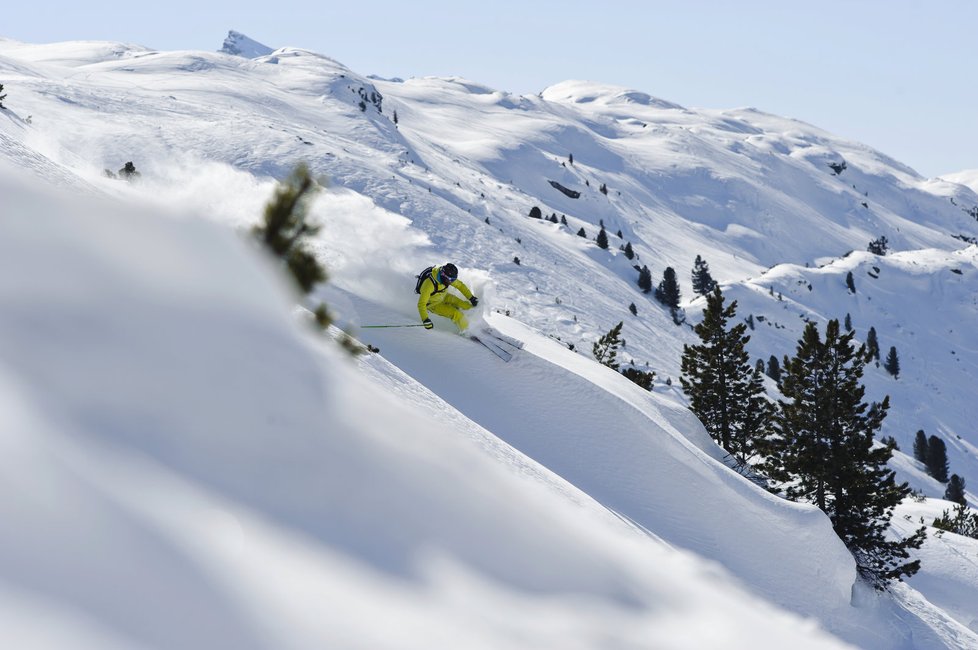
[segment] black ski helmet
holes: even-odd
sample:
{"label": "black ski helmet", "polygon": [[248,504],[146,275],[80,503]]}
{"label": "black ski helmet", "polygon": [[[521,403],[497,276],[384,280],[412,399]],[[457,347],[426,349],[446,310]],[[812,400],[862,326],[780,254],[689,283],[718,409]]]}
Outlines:
{"label": "black ski helmet", "polygon": [[456,280],[458,276],[458,269],[453,263],[447,263],[440,268],[440,277],[446,284],[450,284]]}

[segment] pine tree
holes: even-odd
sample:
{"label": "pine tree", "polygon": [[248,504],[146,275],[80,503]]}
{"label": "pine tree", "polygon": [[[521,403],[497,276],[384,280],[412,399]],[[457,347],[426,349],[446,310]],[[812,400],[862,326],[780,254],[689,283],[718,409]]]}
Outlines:
{"label": "pine tree", "polygon": [[638,283],[639,288],[646,294],[650,293],[652,290],[652,278],[651,273],[647,266],[643,266],[639,274]]}
{"label": "pine tree", "polygon": [[136,169],[132,161],[128,161],[118,172],[118,176],[126,180],[131,180],[137,179],[142,175]]}
{"label": "pine tree", "polygon": [[658,301],[672,309],[677,309],[681,298],[680,291],[675,271],[672,267],[667,267],[663,273],[663,277],[655,292],[655,297]]}
{"label": "pine tree", "polygon": [[577,234],[579,237],[586,238],[586,233],[585,228],[581,227]]}
{"label": "pine tree", "polygon": [[630,242],[625,244],[624,251],[626,258],[630,260],[634,259],[635,255],[632,246]]}
{"label": "pine tree", "polygon": [[928,456],[928,444],[926,435],[923,430],[918,430],[916,433],[913,449],[914,458],[920,462],[926,464]]}
{"label": "pine tree", "polygon": [[620,322],[594,344],[593,345],[592,352],[594,357],[599,363],[615,370],[619,370],[619,364],[617,361],[617,354],[621,344],[621,339],[620,335],[624,322]]}
{"label": "pine tree", "polygon": [[542,211],[538,206],[534,206],[530,209],[528,217],[536,219],[542,219]]}
{"label": "pine tree", "polygon": [[768,361],[766,374],[775,382],[780,384],[782,375],[779,362],[776,356],[771,355]]}
{"label": "pine tree", "polygon": [[852,332],[853,328],[850,314],[848,312],[845,317],[844,324],[845,330],[848,332]]}
{"label": "pine tree", "polygon": [[868,245],[867,250],[875,255],[884,256],[888,253],[888,239],[884,236],[880,236],[880,237],[871,241]]}
{"label": "pine tree", "polygon": [[565,215],[561,215],[560,221],[561,225],[567,226],[568,224],[567,220]]}
{"label": "pine tree", "polygon": [[940,518],[934,520],[932,525],[936,528],[957,534],[973,538],[978,540],[978,515],[972,514],[965,504],[959,504],[954,510],[954,515],[952,516],[949,511],[945,510]]}
{"label": "pine tree", "polygon": [[761,373],[751,367],[746,345],[750,338],[743,323],[728,328],[728,324],[735,318],[737,301],[725,307],[721,289],[716,287],[706,298],[707,303],[702,322],[693,328],[702,343],[698,345],[685,345],[683,353],[681,383],[690,401],[690,408],[702,422],[713,439],[742,463],[746,463],[757,455],[759,443],[768,435],[773,408],[765,397]]}
{"label": "pine tree", "polygon": [[943,440],[935,435],[931,435],[928,440],[926,465],[928,473],[937,480],[943,483],[948,482],[948,471],[949,471],[946,446]]}
{"label": "pine tree", "polygon": [[694,266],[692,272],[692,284],[694,293],[705,296],[713,291],[717,284],[710,274],[708,264],[702,259],[700,255],[697,255],[694,262]]}
{"label": "pine tree", "polygon": [[856,293],[856,287],[855,287],[853,275],[851,271],[848,271],[846,278],[846,284],[850,292],[854,294]]}
{"label": "pine tree", "polygon": [[630,366],[621,371],[621,374],[637,385],[638,385],[647,390],[651,390],[653,386],[655,375],[655,371],[643,371],[633,366]]}
{"label": "pine tree", "polygon": [[8,95],[2,93],[4,88],[3,84],[0,84],[0,109],[5,109],[7,108],[3,105],[3,101],[7,96]]}
{"label": "pine tree", "polygon": [[785,359],[781,387],[784,399],[780,400],[767,469],[772,478],[781,482],[788,499],[809,501],[828,514],[834,529],[855,557],[860,574],[879,589],[885,589],[890,581],[913,575],[919,568],[919,561],[906,561],[910,549],[919,548],[924,538],[924,528],[901,541],[889,541],[885,535],[893,509],[910,491],[906,483],[896,484],[894,472],[885,466],[894,451],[887,445],[874,445],[874,436],[880,429],[889,407],[889,399],[869,405],[863,401],[865,389],[861,382],[866,359],[864,349],[856,350],[852,343],[853,333],[840,333],[839,321],[828,322],[824,343],[814,323],[807,324],[793,359]]}
{"label": "pine tree", "polygon": [[629,311],[633,314],[631,315],[637,316],[637,308],[635,304],[631,303],[629,306]]}
{"label": "pine tree", "polygon": [[318,283],[326,280],[326,271],[306,248],[305,239],[315,235],[320,228],[307,222],[308,205],[312,197],[319,189],[305,165],[299,165],[288,179],[277,187],[273,199],[266,205],[263,223],[253,229],[254,233],[274,255],[284,261],[302,294],[308,294]]}
{"label": "pine tree", "polygon": [[952,474],[944,495],[944,499],[950,501],[955,502],[961,505],[966,505],[965,489],[966,485],[966,480],[956,474]]}
{"label": "pine tree", "polygon": [[887,357],[883,365],[885,370],[895,378],[898,378],[900,367],[898,356],[895,346],[891,346]]}
{"label": "pine tree", "polygon": [[877,335],[875,327],[871,327],[867,335],[867,339],[865,344],[866,352],[866,359],[867,363],[874,360],[879,361],[880,357],[880,353]]}
{"label": "pine tree", "polygon": [[607,251],[609,245],[608,241],[608,237],[605,228],[602,226],[597,236],[596,241],[599,247]]}

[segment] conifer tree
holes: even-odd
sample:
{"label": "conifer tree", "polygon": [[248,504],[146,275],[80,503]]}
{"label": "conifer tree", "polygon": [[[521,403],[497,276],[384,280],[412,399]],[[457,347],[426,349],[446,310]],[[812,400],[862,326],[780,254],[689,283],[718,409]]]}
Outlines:
{"label": "conifer tree", "polygon": [[812,502],[828,515],[835,531],[853,554],[860,574],[878,589],[885,589],[889,582],[913,575],[919,568],[919,560],[907,561],[910,549],[919,548],[925,538],[923,527],[904,540],[890,541],[885,535],[893,509],[910,491],[906,483],[896,484],[894,472],[885,466],[894,451],[888,445],[874,445],[874,436],[880,429],[889,407],[888,395],[882,402],[869,405],[863,401],[865,389],[861,382],[866,361],[865,351],[852,346],[853,333],[841,333],[838,320],[828,322],[823,342],[814,323],[808,322],[793,359],[785,359],[781,387],[784,399],[780,401],[775,423],[776,435],[771,445],[767,468],[771,477],[782,482],[785,495],[790,499]]}
{"label": "conifer tree", "polygon": [[592,352],[594,357],[599,363],[615,370],[619,370],[619,364],[617,360],[617,354],[621,344],[621,339],[620,335],[624,322],[620,322],[594,344],[593,345]]}
{"label": "conifer tree", "polygon": [[766,374],[775,382],[780,384],[782,374],[779,362],[776,356],[771,355],[768,361]]}
{"label": "conifer tree", "polygon": [[694,293],[704,296],[712,292],[717,284],[710,274],[708,264],[702,259],[700,255],[697,255],[694,262],[694,266],[692,272],[692,284]]}
{"label": "conifer tree", "polygon": [[702,321],[693,328],[702,343],[697,345],[685,345],[683,353],[681,383],[690,401],[690,407],[716,442],[742,463],[748,463],[758,452],[759,443],[769,434],[772,406],[765,397],[761,373],[751,366],[746,346],[750,338],[743,323],[728,327],[736,313],[736,300],[726,307],[720,287],[715,287],[713,292],[706,297],[707,304]]}
{"label": "conifer tree", "polygon": [[608,238],[605,228],[602,226],[597,236],[596,241],[599,247],[607,251],[609,245]]}
{"label": "conifer tree", "polygon": [[866,351],[866,359],[867,363],[874,360],[879,361],[880,355],[878,340],[875,327],[870,327],[865,345]]}
{"label": "conifer tree", "polygon": [[851,318],[851,316],[848,312],[845,317],[844,324],[845,330],[852,333],[853,329]]}
{"label": "conifer tree", "polygon": [[672,309],[677,309],[681,298],[680,291],[675,271],[672,267],[667,267],[663,273],[663,277],[655,292],[655,297],[658,301]]}
{"label": "conifer tree", "polygon": [[944,499],[950,501],[955,502],[961,505],[966,505],[965,489],[966,485],[965,479],[956,474],[952,474],[944,495]]}
{"label": "conifer tree", "polygon": [[[320,283],[327,280],[327,272],[307,247],[307,240],[318,232],[320,227],[308,222],[308,209],[313,197],[320,188],[304,164],[299,164],[285,181],[279,183],[271,200],[266,204],[262,223],[252,229],[253,235],[277,258],[283,262],[301,295],[307,295]],[[312,309],[316,322],[324,331],[332,322],[332,317],[324,302]],[[349,353],[356,355],[366,350],[349,335],[343,334],[338,341]]]}
{"label": "conifer tree", "polygon": [[561,225],[567,226],[568,224],[567,220],[565,215],[561,215],[560,221]]}
{"label": "conifer tree", "polygon": [[579,237],[586,238],[586,233],[585,228],[581,227],[578,232],[577,234]]}
{"label": "conifer tree", "polygon": [[846,278],[846,284],[850,292],[854,294],[856,293],[856,287],[855,287],[853,275],[851,271],[848,271]]}
{"label": "conifer tree", "polygon": [[928,443],[926,433],[922,430],[918,430],[916,433],[913,449],[914,458],[920,462],[926,464],[928,456]]}
{"label": "conifer tree", "polygon": [[631,303],[629,306],[629,311],[633,314],[631,315],[637,316],[637,308],[635,304]]}
{"label": "conifer tree", "polygon": [[6,108],[3,104],[3,100],[8,96],[2,92],[4,87],[3,84],[0,84],[0,109],[6,109]]}
{"label": "conifer tree", "polygon": [[898,356],[895,346],[891,346],[887,357],[883,364],[885,370],[895,378],[898,378],[900,367]]}
{"label": "conifer tree", "polygon": [[266,205],[263,223],[253,229],[254,233],[275,256],[283,260],[301,292],[306,295],[319,283],[326,280],[326,271],[306,248],[305,240],[319,232],[320,228],[307,221],[309,203],[319,188],[304,165],[299,165],[288,178],[276,188],[274,198]]}
{"label": "conifer tree", "polygon": [[118,177],[130,181],[137,179],[142,175],[136,169],[132,161],[128,161],[118,172]]}
{"label": "conifer tree", "polygon": [[627,242],[624,248],[624,253],[627,259],[632,260],[635,256],[631,243]]}
{"label": "conifer tree", "polygon": [[651,273],[647,266],[643,266],[639,274],[638,283],[639,288],[646,294],[650,293],[652,290],[652,278]]}
{"label": "conifer tree", "polygon": [[621,374],[637,385],[638,385],[647,390],[651,390],[653,386],[655,375],[655,371],[643,371],[633,366],[629,366],[622,370],[621,369]]}
{"label": "conifer tree", "polygon": [[883,256],[887,254],[888,250],[888,241],[886,236],[881,235],[880,237],[871,241],[868,245],[867,250],[876,255]]}
{"label": "conifer tree", "polygon": [[978,515],[972,514],[967,506],[963,504],[959,504],[954,510],[953,517],[950,512],[946,510],[943,512],[941,517],[935,519],[932,525],[936,528],[975,539],[978,539]]}
{"label": "conifer tree", "polygon": [[948,473],[949,469],[945,442],[936,435],[931,435],[928,440],[927,451],[927,459],[926,464],[928,473],[937,480],[943,483],[948,482]]}

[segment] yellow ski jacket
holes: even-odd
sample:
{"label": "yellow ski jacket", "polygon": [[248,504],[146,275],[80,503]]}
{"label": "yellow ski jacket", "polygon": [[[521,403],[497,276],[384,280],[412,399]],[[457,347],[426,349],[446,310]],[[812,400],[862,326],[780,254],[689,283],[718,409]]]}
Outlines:
{"label": "yellow ski jacket", "polygon": [[433,278],[439,275],[440,267],[436,267],[432,269],[430,276],[423,281],[420,288],[420,294],[418,302],[418,310],[422,321],[429,318],[428,307],[431,304],[438,304],[444,300],[449,286],[453,287],[457,290],[467,299],[471,299],[473,294],[465,284],[460,280],[456,279],[451,285],[447,285],[436,282]]}

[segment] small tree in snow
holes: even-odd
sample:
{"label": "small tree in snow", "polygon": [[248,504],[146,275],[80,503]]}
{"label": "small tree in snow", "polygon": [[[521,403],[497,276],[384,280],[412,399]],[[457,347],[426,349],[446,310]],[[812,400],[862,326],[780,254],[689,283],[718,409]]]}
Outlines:
{"label": "small tree in snow", "polygon": [[952,474],[944,495],[944,499],[950,501],[955,502],[961,505],[966,505],[965,489],[966,485],[966,480],[956,474]]}
{"label": "small tree in snow", "polygon": [[651,273],[647,266],[643,266],[639,273],[638,284],[639,287],[646,295],[652,291],[652,278]]}
{"label": "small tree in snow", "polygon": [[867,335],[867,339],[865,344],[866,350],[866,358],[867,362],[874,360],[878,362],[880,358],[880,353],[877,334],[875,328],[876,327],[871,327]]}
{"label": "small tree in snow", "polygon": [[778,360],[775,355],[771,355],[768,361],[766,373],[764,373],[777,383],[780,383],[781,379],[781,368]]}
{"label": "small tree in snow", "polygon": [[608,237],[605,228],[602,226],[597,236],[596,242],[601,249],[607,250],[609,246]]}
{"label": "small tree in snow", "polygon": [[888,239],[884,236],[880,236],[880,237],[871,241],[868,246],[868,251],[876,255],[885,256],[888,251]]}
{"label": "small tree in snow", "polygon": [[900,367],[898,356],[895,346],[891,346],[886,359],[883,365],[885,370],[895,378],[898,378]]}
{"label": "small tree in snow", "polygon": [[923,430],[917,430],[913,447],[913,454],[915,459],[922,463],[926,464],[928,456],[928,442],[926,434]]}
{"label": "small tree in snow", "polygon": [[928,452],[926,464],[928,473],[937,480],[943,483],[948,482],[948,462],[945,442],[936,435],[931,435],[928,440],[927,451]]}
{"label": "small tree in snow", "polygon": [[592,352],[594,357],[599,363],[615,370],[619,370],[619,364],[617,360],[618,351],[621,345],[621,332],[624,321],[620,322],[606,334],[593,344]]}
{"label": "small tree in snow", "polygon": [[705,296],[712,292],[717,284],[710,274],[709,267],[706,261],[702,259],[700,255],[697,255],[694,261],[694,266],[692,272],[692,285],[694,293]]}
{"label": "small tree in snow", "polygon": [[663,273],[663,277],[655,292],[655,296],[658,301],[672,309],[678,309],[681,296],[680,290],[676,276],[675,270],[671,267],[667,267]]}

